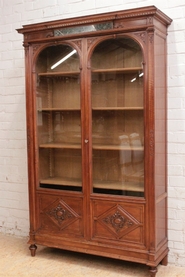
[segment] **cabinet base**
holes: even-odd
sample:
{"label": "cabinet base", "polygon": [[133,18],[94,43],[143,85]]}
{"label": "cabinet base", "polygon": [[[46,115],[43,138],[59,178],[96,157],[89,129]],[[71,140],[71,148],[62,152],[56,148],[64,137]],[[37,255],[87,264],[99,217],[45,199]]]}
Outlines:
{"label": "cabinet base", "polygon": [[[155,277],[158,271],[157,266],[153,266],[149,267],[149,275],[150,273],[149,277]],[[30,253],[31,251],[31,255],[33,258],[36,254],[37,246],[35,244],[31,244],[29,247]],[[162,260],[160,263],[161,265],[166,266],[168,263],[168,255],[166,255]]]}

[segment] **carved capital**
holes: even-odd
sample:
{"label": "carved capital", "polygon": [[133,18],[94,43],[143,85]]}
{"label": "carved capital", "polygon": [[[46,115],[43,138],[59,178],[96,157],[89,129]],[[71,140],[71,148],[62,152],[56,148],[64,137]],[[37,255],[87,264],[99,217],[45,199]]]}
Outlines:
{"label": "carved capital", "polygon": [[150,43],[153,43],[154,35],[154,28],[152,27],[147,29],[149,40]]}
{"label": "carved capital", "polygon": [[24,41],[23,44],[23,46],[25,50],[25,56],[29,55],[28,54],[30,44],[29,43]]}

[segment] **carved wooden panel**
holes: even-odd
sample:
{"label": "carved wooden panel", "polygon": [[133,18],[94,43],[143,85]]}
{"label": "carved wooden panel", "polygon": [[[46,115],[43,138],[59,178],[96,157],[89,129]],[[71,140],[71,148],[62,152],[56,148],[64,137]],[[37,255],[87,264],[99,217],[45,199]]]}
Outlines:
{"label": "carved wooden panel", "polygon": [[117,29],[126,29],[130,27],[131,25],[132,27],[138,25],[136,26],[140,25],[143,26],[141,25],[146,25],[147,23],[147,19],[145,18],[141,18],[141,19],[136,21],[135,19],[124,20],[124,23],[121,19],[116,21],[114,24],[114,28]]}
{"label": "carved wooden panel", "polygon": [[82,202],[81,198],[76,198],[75,201],[71,201],[68,197],[46,196],[40,195],[39,199],[40,211],[40,227],[39,232],[44,232],[44,233],[49,231],[53,233],[57,233],[58,235],[65,236],[70,236],[74,234],[78,236],[82,236],[83,231],[82,230]]}
{"label": "carved wooden panel", "polygon": [[123,242],[125,241],[130,242],[136,242],[143,245],[143,227],[144,209],[144,205],[139,205],[111,202],[104,202],[94,201],[92,202],[94,212],[93,219],[94,230],[93,235],[93,239],[98,238],[104,239],[108,239],[112,238],[112,240]]}

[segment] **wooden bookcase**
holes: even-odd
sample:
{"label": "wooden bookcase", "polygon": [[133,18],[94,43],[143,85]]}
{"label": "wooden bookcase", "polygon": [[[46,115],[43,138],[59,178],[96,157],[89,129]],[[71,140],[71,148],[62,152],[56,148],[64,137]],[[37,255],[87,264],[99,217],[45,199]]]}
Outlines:
{"label": "wooden bookcase", "polygon": [[28,165],[30,216],[30,245],[31,255],[34,256],[38,245],[43,245],[142,263],[150,267],[150,276],[156,276],[158,263],[167,264],[168,247],[167,242],[167,195],[166,172],[166,47],[167,28],[172,20],[154,6],[135,9],[27,25],[17,31],[24,35],[26,75],[27,136],[28,146]]}

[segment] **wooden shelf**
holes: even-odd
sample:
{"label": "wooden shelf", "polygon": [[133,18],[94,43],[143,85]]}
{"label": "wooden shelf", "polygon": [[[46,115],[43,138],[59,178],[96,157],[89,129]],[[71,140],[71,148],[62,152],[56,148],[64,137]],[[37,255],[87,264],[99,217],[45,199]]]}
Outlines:
{"label": "wooden shelf", "polygon": [[60,112],[65,111],[81,111],[80,108],[38,108],[39,113],[40,112],[45,111],[49,112],[48,111],[50,112],[51,111],[62,111]]}
{"label": "wooden shelf", "polygon": [[79,144],[71,143],[43,143],[45,144],[40,144],[39,147],[42,148],[52,148],[67,149],[81,149],[81,144],[77,143]]}
{"label": "wooden shelf", "polygon": [[133,181],[117,182],[111,181],[113,182],[107,181],[100,181],[96,180],[93,185],[94,188],[103,189],[118,190],[129,191],[140,192],[144,192],[144,182],[138,181],[140,182]]}
{"label": "wooden shelf", "polygon": [[[141,182],[126,182],[102,181],[96,180],[93,185],[94,188],[104,189],[123,190],[128,191],[143,192],[144,190],[144,184]],[[78,179],[71,179],[55,177],[53,177],[49,178],[40,180],[40,184],[57,185],[66,186],[70,186],[81,187],[82,185],[82,181]]]}
{"label": "wooden shelf", "polygon": [[93,144],[92,148],[95,150],[117,150],[132,151],[143,151],[144,149],[144,147],[142,146],[130,146],[114,145],[105,145],[97,144]]}
{"label": "wooden shelf", "polygon": [[[107,145],[97,144],[93,144],[92,147],[92,149],[97,150],[114,150],[131,151],[143,151],[144,149],[144,147],[142,146],[131,146],[113,145]],[[52,148],[69,149],[81,149],[81,144],[69,143],[57,143],[51,142],[53,143],[48,143],[40,144],[39,147],[42,148]]]}
{"label": "wooden shelf", "polygon": [[82,181],[79,179],[75,179],[69,178],[71,179],[65,178],[66,179],[62,178],[56,177],[53,177],[49,178],[40,180],[40,184],[58,185],[65,186],[72,186],[81,187],[82,185]]}
{"label": "wooden shelf", "polygon": [[92,69],[92,71],[90,72],[95,73],[114,73],[118,74],[125,73],[123,74],[138,73],[136,72],[141,71],[144,69],[141,67],[132,67],[128,68],[118,68],[102,69]]}
{"label": "wooden shelf", "polygon": [[[118,74],[125,73],[123,74],[138,73],[136,72],[141,71],[144,69],[141,67],[134,67],[130,68],[120,68],[100,69],[94,69],[90,72],[95,73],[99,73],[114,74]],[[78,71],[64,71],[60,72],[48,72],[38,73],[38,76],[43,77],[52,77],[73,76],[77,76],[81,73]]]}
{"label": "wooden shelf", "polygon": [[43,77],[58,77],[62,76],[60,77],[65,76],[77,76],[81,73],[78,71],[73,71],[69,72],[65,71],[67,72],[50,72],[42,73],[38,73],[38,76]]}
{"label": "wooden shelf", "polygon": [[[144,108],[142,107],[93,107],[92,110],[95,111],[97,110],[98,111],[126,111],[140,110],[144,110]],[[80,111],[80,108],[39,108],[38,110],[39,112],[46,111]]]}
{"label": "wooden shelf", "polygon": [[[92,149],[97,150],[114,150],[131,151],[143,151],[144,149],[144,147],[142,146],[131,146],[113,145],[107,145],[97,144],[93,144],[92,147]],[[52,148],[69,149],[81,149],[81,144],[69,143],[57,143],[51,142],[53,143],[44,143],[39,145],[40,148]]]}
{"label": "wooden shelf", "polygon": [[97,111],[101,110],[106,111],[107,109],[107,111],[111,110],[118,111],[128,111],[132,110],[130,111],[135,110],[144,110],[144,108],[142,107],[93,107],[92,110],[99,110]]}

